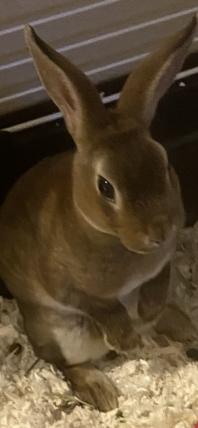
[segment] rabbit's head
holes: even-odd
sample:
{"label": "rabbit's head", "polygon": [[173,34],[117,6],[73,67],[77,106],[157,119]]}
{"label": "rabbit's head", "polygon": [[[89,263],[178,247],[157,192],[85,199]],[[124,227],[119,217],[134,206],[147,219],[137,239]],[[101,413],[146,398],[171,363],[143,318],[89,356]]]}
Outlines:
{"label": "rabbit's head", "polygon": [[75,209],[83,220],[95,230],[117,237],[127,249],[139,253],[145,253],[163,245],[184,225],[184,214],[178,179],[168,160],[167,154],[163,147],[151,138],[149,128],[159,101],[171,84],[176,74],[181,68],[189,46],[192,41],[196,26],[196,17],[193,17],[187,27],[167,40],[159,50],[145,59],[133,72],[128,78],[123,89],[116,110],[109,110],[105,108],[97,91],[85,75],[65,58],[42,41],[28,25],[25,29],[25,38],[41,79],[49,95],[59,108],[64,116],[68,130],[71,134],[76,144],[76,150],[73,162],[73,199]]}

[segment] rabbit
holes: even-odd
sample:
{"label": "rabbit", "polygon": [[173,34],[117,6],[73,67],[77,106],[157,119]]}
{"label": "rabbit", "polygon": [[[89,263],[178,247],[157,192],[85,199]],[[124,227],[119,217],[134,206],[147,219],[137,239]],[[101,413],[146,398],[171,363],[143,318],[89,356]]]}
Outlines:
{"label": "rabbit", "polygon": [[0,276],[16,300],[24,321],[24,327],[37,356],[51,363],[61,370],[76,396],[101,411],[106,412],[117,407],[119,391],[110,379],[97,368],[96,362],[112,350],[121,353],[131,349],[140,342],[124,301],[135,288],[139,290],[138,310],[141,318],[150,319],[161,314],[166,307],[169,277],[169,263],[174,252],[178,233],[184,225],[185,217],[178,177],[169,162],[165,149],[151,137],[149,129],[159,101],[171,84],[176,74],[181,68],[196,29],[195,15],[185,28],[164,42],[161,48],[137,66],[126,81],[116,108],[106,110],[97,91],[83,72],[41,40],[30,26],[25,26],[25,39],[41,80],[50,96],[62,113],[68,129],[76,145],[75,149],[46,158],[27,171],[12,187],[0,210]]}

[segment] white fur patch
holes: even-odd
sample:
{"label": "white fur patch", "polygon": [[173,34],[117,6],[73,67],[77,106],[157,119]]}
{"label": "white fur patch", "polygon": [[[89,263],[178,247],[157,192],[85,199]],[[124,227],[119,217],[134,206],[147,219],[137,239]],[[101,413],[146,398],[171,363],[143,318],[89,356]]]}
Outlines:
{"label": "white fur patch", "polygon": [[82,328],[75,324],[75,318],[73,325],[71,329],[58,328],[54,328],[53,331],[55,338],[59,345],[64,356],[69,364],[80,364],[89,361],[95,360],[100,358],[107,353],[109,349],[103,340],[94,340],[91,336],[88,330],[88,325],[85,324]]}

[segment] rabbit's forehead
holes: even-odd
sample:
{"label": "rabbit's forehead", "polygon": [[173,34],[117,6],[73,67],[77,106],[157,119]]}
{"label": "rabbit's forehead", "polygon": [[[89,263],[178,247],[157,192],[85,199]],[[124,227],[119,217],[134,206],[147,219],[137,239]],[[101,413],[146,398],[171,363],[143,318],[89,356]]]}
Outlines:
{"label": "rabbit's forehead", "polygon": [[125,136],[120,140],[119,136],[106,144],[106,148],[105,145],[96,152],[94,158],[94,167],[97,174],[108,173],[106,174],[116,176],[121,178],[121,176],[126,177],[129,175],[136,175],[143,168],[147,171],[152,171],[153,174],[158,172],[164,170],[168,162],[167,154],[164,148],[160,144],[148,137],[132,136]]}

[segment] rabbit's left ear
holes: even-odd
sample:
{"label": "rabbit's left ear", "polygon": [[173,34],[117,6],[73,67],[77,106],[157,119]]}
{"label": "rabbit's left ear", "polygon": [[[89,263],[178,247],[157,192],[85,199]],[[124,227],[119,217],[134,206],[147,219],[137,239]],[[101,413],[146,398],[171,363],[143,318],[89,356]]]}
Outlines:
{"label": "rabbit's left ear", "polygon": [[158,103],[160,99],[171,85],[174,78],[181,68],[185,59],[189,47],[193,39],[193,37],[196,29],[197,19],[195,15],[189,24],[184,29],[168,39],[159,50],[149,56],[143,61],[137,67],[128,78],[124,86],[117,108],[117,112],[127,126],[130,126],[130,122],[132,118],[136,119],[148,127],[149,127],[155,114]]}
{"label": "rabbit's left ear", "polygon": [[28,24],[25,28],[25,40],[30,52],[32,56],[41,80],[45,87],[49,95],[62,112],[66,122],[68,130],[76,142],[77,146],[81,147],[88,143],[92,140],[92,144],[94,139],[89,137],[91,132],[92,138],[96,130],[104,129],[108,125],[109,117],[108,113],[103,104],[97,91],[85,74],[68,60],[45,43]]}

